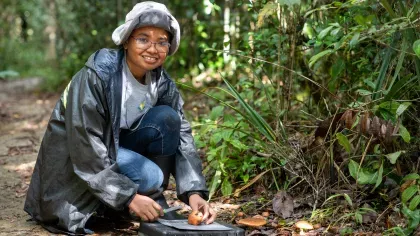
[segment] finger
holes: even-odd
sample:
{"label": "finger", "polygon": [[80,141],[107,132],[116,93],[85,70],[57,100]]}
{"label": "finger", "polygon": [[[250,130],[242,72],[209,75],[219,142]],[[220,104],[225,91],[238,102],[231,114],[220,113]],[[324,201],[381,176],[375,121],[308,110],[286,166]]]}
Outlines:
{"label": "finger", "polygon": [[199,210],[198,205],[194,203],[190,203],[190,208],[191,206],[192,211],[198,211]]}
{"label": "finger", "polygon": [[150,212],[152,214],[153,218],[150,220],[154,221],[158,219],[156,218],[159,218],[159,213],[161,212],[155,211],[157,210],[153,208]]}
{"label": "finger", "polygon": [[135,216],[139,216],[138,212],[134,212],[136,211],[130,209],[129,212],[130,215]]}
{"label": "finger", "polygon": [[211,207],[209,210],[210,217],[206,222],[206,224],[210,224],[214,222],[216,218],[216,213]]}
{"label": "finger", "polygon": [[209,215],[209,206],[208,204],[204,204],[202,207],[203,217],[203,221],[206,221]]}
{"label": "finger", "polygon": [[158,217],[159,215],[162,216],[164,215],[163,209],[158,203],[154,202],[153,205],[154,209],[157,211]]}
{"label": "finger", "polygon": [[147,221],[147,219],[146,215],[142,213],[142,214],[137,215],[141,218],[142,221]]}
{"label": "finger", "polygon": [[153,221],[154,217],[154,215],[149,211],[148,210],[145,214],[147,218],[148,221]]}

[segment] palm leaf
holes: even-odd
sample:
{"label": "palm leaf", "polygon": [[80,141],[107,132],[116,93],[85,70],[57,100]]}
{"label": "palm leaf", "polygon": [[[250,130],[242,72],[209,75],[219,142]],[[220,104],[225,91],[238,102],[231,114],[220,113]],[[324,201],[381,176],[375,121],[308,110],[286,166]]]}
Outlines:
{"label": "palm leaf", "polygon": [[245,109],[246,115],[244,116],[250,124],[251,124],[262,134],[269,140],[272,142],[275,142],[276,138],[274,131],[272,129],[264,119],[247,103],[244,100],[234,87],[224,78],[223,79],[223,80],[228,87],[231,92],[232,92],[231,95],[237,99],[241,106]]}

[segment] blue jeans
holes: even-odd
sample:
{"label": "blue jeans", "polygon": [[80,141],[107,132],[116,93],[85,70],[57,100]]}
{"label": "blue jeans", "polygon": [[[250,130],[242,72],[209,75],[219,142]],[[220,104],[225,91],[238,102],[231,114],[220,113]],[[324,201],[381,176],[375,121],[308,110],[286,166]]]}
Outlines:
{"label": "blue jeans", "polygon": [[136,123],[132,126],[136,127],[129,130],[122,129],[120,133],[120,146],[117,156],[117,162],[120,172],[129,178],[138,185],[138,194],[148,195],[159,190],[163,183],[168,181],[170,173],[174,166],[174,158],[179,142],[181,121],[179,115],[169,106],[162,105],[151,108],[142,118],[140,123]]}

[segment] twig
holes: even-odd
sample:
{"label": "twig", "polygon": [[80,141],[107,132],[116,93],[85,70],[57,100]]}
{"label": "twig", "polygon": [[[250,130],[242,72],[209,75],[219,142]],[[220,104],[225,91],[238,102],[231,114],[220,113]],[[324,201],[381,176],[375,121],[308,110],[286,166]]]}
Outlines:
{"label": "twig", "polygon": [[358,170],[356,176],[356,181],[358,182],[359,173],[361,168],[361,166],[363,162],[366,155],[368,149],[370,145],[371,141],[373,137],[373,136],[372,134],[369,140],[362,156],[361,160],[359,164]]}

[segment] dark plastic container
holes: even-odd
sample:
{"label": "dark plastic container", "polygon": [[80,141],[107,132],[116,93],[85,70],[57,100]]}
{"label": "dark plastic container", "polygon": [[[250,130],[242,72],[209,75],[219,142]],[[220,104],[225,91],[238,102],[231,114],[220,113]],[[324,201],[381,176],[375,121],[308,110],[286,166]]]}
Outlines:
{"label": "dark plastic container", "polygon": [[231,230],[217,231],[204,231],[180,230],[160,224],[159,222],[153,223],[147,223],[141,222],[139,230],[139,236],[158,236],[165,235],[180,236],[189,235],[208,236],[212,235],[213,236],[244,236],[245,234],[244,230],[240,228],[234,226],[219,222],[218,223],[231,228]]}

